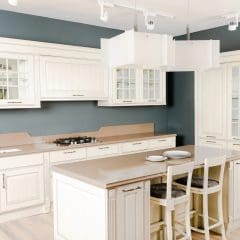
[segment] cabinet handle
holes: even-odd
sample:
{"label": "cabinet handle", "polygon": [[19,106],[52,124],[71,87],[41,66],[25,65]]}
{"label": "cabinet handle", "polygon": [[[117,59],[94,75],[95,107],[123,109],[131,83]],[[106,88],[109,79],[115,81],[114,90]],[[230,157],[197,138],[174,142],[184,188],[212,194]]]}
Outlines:
{"label": "cabinet handle", "polygon": [[236,165],[240,165],[240,162],[237,162]]}
{"label": "cabinet handle", "polygon": [[157,100],[148,100],[148,102],[157,102]]}
{"label": "cabinet handle", "polygon": [[240,144],[232,144],[235,146],[240,146]]}
{"label": "cabinet handle", "polygon": [[218,143],[216,141],[212,141],[209,140],[205,142],[209,143]]}
{"label": "cabinet handle", "polygon": [[128,192],[138,190],[142,188],[139,186],[138,187],[129,189],[127,189],[121,190],[124,192]]}
{"label": "cabinet handle", "polygon": [[205,137],[209,138],[216,138],[216,136],[215,136],[214,136],[209,135]]}
{"label": "cabinet handle", "polygon": [[131,145],[141,145],[143,143],[140,142],[136,142],[138,143],[134,143]]}
{"label": "cabinet handle", "polygon": [[240,138],[234,137],[233,136],[233,140],[240,140]]}
{"label": "cabinet handle", "polygon": [[160,139],[157,141],[162,142],[166,142],[168,140],[164,139]]}
{"label": "cabinet handle", "polygon": [[99,147],[99,150],[109,149],[111,147],[107,146],[105,147]]}
{"label": "cabinet handle", "polygon": [[86,95],[82,94],[74,94],[71,96],[78,97],[84,97]]}
{"label": "cabinet handle", "polygon": [[5,174],[1,175],[3,176],[3,189],[6,189],[6,181]]}
{"label": "cabinet handle", "polygon": [[122,102],[127,103],[132,103],[134,101],[130,100],[125,100]]}
{"label": "cabinet handle", "polygon": [[23,102],[19,101],[9,101],[8,104],[21,104]]}
{"label": "cabinet handle", "polygon": [[68,151],[64,152],[64,154],[72,154],[77,152],[75,151]]}

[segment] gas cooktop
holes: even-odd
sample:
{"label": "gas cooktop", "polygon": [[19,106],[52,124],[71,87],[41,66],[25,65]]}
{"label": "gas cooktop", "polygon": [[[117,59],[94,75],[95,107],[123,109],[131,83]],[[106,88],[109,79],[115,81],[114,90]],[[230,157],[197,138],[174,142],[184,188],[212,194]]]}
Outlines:
{"label": "gas cooktop", "polygon": [[97,141],[98,140],[94,137],[82,136],[77,136],[77,137],[61,138],[55,140],[54,143],[60,146],[64,146],[80,144],[91,143],[96,143]]}

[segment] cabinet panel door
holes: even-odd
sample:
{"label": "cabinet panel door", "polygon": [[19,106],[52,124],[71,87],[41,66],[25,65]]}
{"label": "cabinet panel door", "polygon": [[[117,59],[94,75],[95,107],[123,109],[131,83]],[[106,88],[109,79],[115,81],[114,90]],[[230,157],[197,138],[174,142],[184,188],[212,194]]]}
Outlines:
{"label": "cabinet panel door", "polygon": [[44,202],[44,179],[43,166],[35,166],[33,167],[27,167],[22,169],[12,170],[8,170],[3,173],[2,177],[3,177],[2,181],[1,198],[1,211],[9,211],[17,209],[36,205],[40,204]]}
{"label": "cabinet panel door", "polygon": [[224,66],[220,68],[214,69],[202,72],[197,75],[197,97],[198,95],[197,104],[197,115],[198,113],[197,122],[197,128],[198,136],[211,139],[226,139],[226,116],[227,112],[226,107],[226,71]]}
{"label": "cabinet panel door", "polygon": [[240,220],[240,191],[239,187],[240,183],[240,160],[236,161],[235,161],[233,166],[234,170],[233,176],[233,217],[234,221],[239,220]]}
{"label": "cabinet panel door", "polygon": [[41,93],[41,97],[44,99],[73,99],[97,100],[105,97],[105,92],[104,71],[100,61],[74,59],[54,57],[41,57],[40,63]]}
{"label": "cabinet panel door", "polygon": [[[143,182],[137,183],[121,187],[117,189],[116,210],[116,240],[149,240],[149,230],[148,223],[150,228],[150,221],[145,209],[150,206],[150,201],[146,201],[146,197],[145,193],[144,184]],[[148,192],[149,196],[148,197],[149,199],[150,193]]]}

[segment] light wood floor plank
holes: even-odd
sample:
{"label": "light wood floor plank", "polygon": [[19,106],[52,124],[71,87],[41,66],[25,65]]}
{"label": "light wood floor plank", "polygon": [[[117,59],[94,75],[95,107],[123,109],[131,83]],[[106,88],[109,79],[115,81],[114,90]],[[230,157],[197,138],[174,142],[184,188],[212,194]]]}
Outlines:
{"label": "light wood floor plank", "polygon": [[[0,240],[53,240],[53,225],[52,214],[44,214],[36,216],[35,216],[5,223],[0,224]],[[240,229],[238,229],[238,230],[230,234],[227,239],[230,240],[240,240]],[[204,240],[204,236],[200,234],[196,233],[193,233],[193,240]],[[213,234],[211,236],[211,240],[221,240],[221,236]]]}

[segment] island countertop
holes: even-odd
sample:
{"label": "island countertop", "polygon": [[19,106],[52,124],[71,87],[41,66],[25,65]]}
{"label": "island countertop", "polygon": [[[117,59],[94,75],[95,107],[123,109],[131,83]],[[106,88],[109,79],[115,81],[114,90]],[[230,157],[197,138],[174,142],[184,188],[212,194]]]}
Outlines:
{"label": "island countertop", "polygon": [[165,150],[160,150],[156,151],[125,155],[105,158],[99,159],[59,165],[53,167],[53,172],[59,173],[79,180],[98,187],[108,189],[127,184],[139,181],[147,180],[162,176],[165,174],[169,165],[181,164],[185,162],[194,161],[195,168],[201,167],[203,165],[205,157],[209,159],[224,156],[226,156],[228,162],[229,161],[240,160],[240,151],[222,149],[200,146],[190,145],[186,146],[174,148],[174,150],[182,150],[191,152],[192,156],[188,158],[175,160],[171,159],[163,162],[150,162],[145,160],[148,155],[162,155]]}

